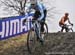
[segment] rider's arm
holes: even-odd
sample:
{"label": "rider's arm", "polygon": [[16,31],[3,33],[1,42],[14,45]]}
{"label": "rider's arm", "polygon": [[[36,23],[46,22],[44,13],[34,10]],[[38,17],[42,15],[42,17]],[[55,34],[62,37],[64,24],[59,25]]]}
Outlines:
{"label": "rider's arm", "polygon": [[44,16],[44,12],[42,6],[43,5],[39,5],[38,4],[41,15],[39,18],[41,20]]}
{"label": "rider's arm", "polygon": [[68,20],[69,24],[72,24],[69,19],[68,17]]}

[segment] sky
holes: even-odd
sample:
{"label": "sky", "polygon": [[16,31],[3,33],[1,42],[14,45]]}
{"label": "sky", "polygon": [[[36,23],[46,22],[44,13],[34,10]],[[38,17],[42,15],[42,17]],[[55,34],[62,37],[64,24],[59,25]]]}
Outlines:
{"label": "sky", "polygon": [[75,3],[75,0],[56,0],[55,3],[56,8],[60,11],[61,11],[60,14],[56,15],[55,18],[48,22],[49,32],[57,32],[61,29],[58,24],[58,23],[62,16],[64,16],[64,13],[67,12],[69,13],[69,17],[70,21],[74,24],[73,29],[75,32],[74,27],[75,29],[75,5],[74,7]]}
{"label": "sky", "polygon": [[[53,18],[47,17],[48,20],[47,21],[48,26],[49,30],[49,32],[57,32],[61,29],[58,24],[59,22],[59,21],[66,11],[67,12],[69,13],[69,17],[72,23],[74,24],[73,29],[75,32],[74,27],[75,29],[75,5],[74,7],[75,3],[75,0],[53,0],[56,2],[53,2],[54,7],[55,6],[58,11],[56,12],[60,11],[60,14],[55,15],[55,18]],[[4,6],[1,6],[0,13],[0,17],[6,17],[7,15],[3,13],[5,12],[6,14],[6,12],[1,10],[4,9],[2,7]],[[51,7],[48,5],[50,5],[50,1],[52,0],[42,0],[48,3],[46,3],[46,7],[47,6]],[[49,15],[49,14],[48,13],[48,15]],[[50,19],[50,20],[49,21],[49,19]]]}

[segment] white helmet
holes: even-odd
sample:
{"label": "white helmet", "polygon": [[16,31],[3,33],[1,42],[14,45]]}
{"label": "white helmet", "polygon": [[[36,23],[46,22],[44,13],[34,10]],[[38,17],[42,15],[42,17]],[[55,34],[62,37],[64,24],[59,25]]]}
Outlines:
{"label": "white helmet", "polygon": [[32,4],[36,4],[37,2],[37,0],[30,0],[31,5]]}

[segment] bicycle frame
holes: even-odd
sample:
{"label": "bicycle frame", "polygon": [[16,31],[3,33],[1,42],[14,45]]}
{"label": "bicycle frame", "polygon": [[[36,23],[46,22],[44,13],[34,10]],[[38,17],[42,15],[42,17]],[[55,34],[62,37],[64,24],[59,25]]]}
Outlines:
{"label": "bicycle frame", "polygon": [[68,26],[66,23],[65,28],[66,32],[72,31],[73,33],[73,28],[72,30],[73,25],[69,24]]}
{"label": "bicycle frame", "polygon": [[40,29],[41,31],[41,27],[40,22],[42,21],[35,20],[31,20],[33,21],[28,21],[26,22],[31,22],[30,27],[30,29],[33,29],[37,36],[38,37],[40,38],[41,34],[39,33],[41,33]]}
{"label": "bicycle frame", "polygon": [[71,25],[66,25],[69,32],[71,29],[73,33],[73,31],[72,27],[74,26]]}
{"label": "bicycle frame", "polygon": [[[42,21],[35,20],[34,22],[30,21],[28,22],[31,22],[30,30],[28,32],[27,42],[27,46],[29,53],[33,53],[35,51],[36,45],[38,41],[42,44],[40,45],[43,45],[45,40],[46,40],[46,37],[48,33],[48,28],[46,23],[44,23],[45,26],[43,27],[46,27],[46,31],[47,29],[46,33],[41,33],[41,26],[40,22]],[[43,35],[43,40],[42,38]]]}
{"label": "bicycle frame", "polygon": [[33,28],[36,34],[36,36],[40,38],[41,34],[40,35],[41,31],[40,32],[41,27],[40,22],[36,20],[35,22],[34,20],[33,27]]}

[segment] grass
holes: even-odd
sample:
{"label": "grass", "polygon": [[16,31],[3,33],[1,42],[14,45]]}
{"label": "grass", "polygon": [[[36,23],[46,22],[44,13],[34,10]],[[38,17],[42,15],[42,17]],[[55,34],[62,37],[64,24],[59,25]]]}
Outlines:
{"label": "grass", "polygon": [[0,53],[4,53],[4,50],[11,48],[19,47],[20,46],[25,44],[27,38],[27,34],[24,34],[20,35],[16,36],[18,37],[14,37],[0,41]]}

